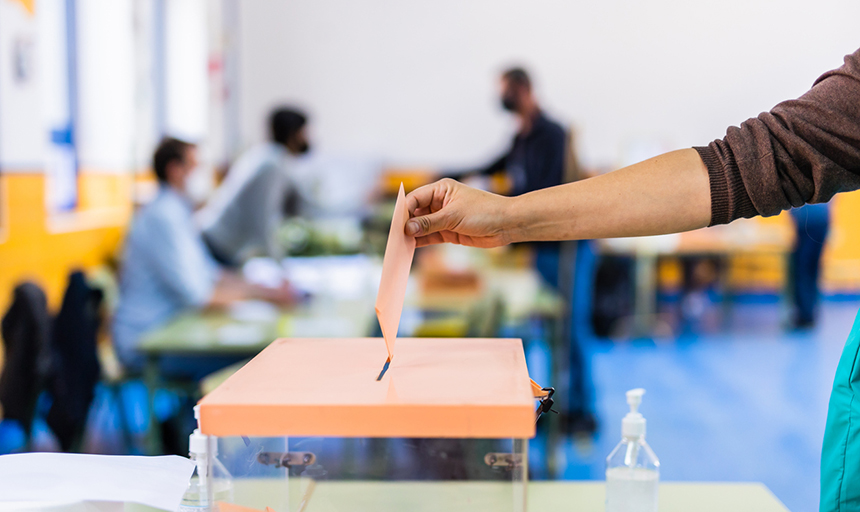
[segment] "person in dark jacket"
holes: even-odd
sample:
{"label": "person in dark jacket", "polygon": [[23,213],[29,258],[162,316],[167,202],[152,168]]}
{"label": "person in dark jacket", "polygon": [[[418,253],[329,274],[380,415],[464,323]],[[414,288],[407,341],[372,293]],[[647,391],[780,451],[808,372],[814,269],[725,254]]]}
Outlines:
{"label": "person in dark jacket", "polygon": [[567,137],[565,130],[560,124],[548,117],[540,107],[533,93],[531,78],[524,69],[517,67],[506,70],[501,76],[501,91],[500,106],[517,117],[520,126],[509,148],[501,155],[486,166],[475,171],[467,172],[463,176],[503,173],[507,176],[510,186],[509,195],[517,195],[562,184],[564,176],[565,150]]}
{"label": "person in dark jacket", "polygon": [[[500,107],[516,116],[519,126],[510,146],[504,153],[483,168],[461,174],[460,178],[478,175],[504,174],[509,187],[508,194],[514,196],[562,184],[565,180],[565,158],[568,138],[566,130],[542,110],[534,94],[532,81],[527,71],[520,67],[512,67],[503,72],[500,78]],[[587,362],[583,355],[582,338],[591,329],[587,327],[590,309],[590,286],[583,286],[593,281],[593,253],[588,240],[567,248],[569,257],[562,257],[562,245],[557,241],[531,243],[534,256],[534,267],[546,283],[565,297],[571,310],[566,313],[561,331],[561,344],[568,347],[569,386],[566,390],[567,408],[562,411],[566,432],[573,434],[592,434],[596,429],[596,421],[593,415],[588,382]]]}
{"label": "person in dark jacket", "polygon": [[[845,57],[844,65],[821,76],[807,93],[797,99],[782,102],[771,110],[727,130],[726,136],[705,146],[671,152],[597,177],[508,199],[471,188],[447,179],[415,190],[406,197],[411,217],[405,228],[406,234],[415,236],[418,247],[445,242],[481,247],[491,247],[522,241],[644,236],[679,232],[730,222],[739,218],[772,215],[810,203],[827,203],[836,193],[860,189],[860,49]],[[820,512],[860,512],[860,393],[860,320],[858,316],[837,368],[829,405],[822,452]]]}

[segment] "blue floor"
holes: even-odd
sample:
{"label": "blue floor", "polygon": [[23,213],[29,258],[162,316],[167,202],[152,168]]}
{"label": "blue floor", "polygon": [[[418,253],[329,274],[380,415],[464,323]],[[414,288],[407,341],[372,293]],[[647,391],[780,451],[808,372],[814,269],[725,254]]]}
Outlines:
{"label": "blue floor", "polygon": [[858,309],[857,302],[825,302],[817,329],[801,333],[787,333],[782,327],[783,314],[778,304],[735,305],[728,329],[718,334],[688,335],[671,342],[589,343],[597,412],[601,422],[599,435],[592,445],[580,446],[568,442],[562,450],[565,463],[562,479],[603,479],[604,458],[619,440],[621,419],[628,410],[624,392],[630,388],[643,387],[647,390],[641,409],[648,421],[647,440],[661,460],[661,478],[665,481],[763,481],[792,512],[810,512],[818,509],[820,451],[830,390],[840,354]]}

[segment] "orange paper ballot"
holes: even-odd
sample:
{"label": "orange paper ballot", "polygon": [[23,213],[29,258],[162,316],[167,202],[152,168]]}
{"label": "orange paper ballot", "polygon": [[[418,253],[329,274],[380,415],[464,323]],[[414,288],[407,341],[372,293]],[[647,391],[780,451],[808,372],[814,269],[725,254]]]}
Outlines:
{"label": "orange paper ballot", "polygon": [[415,238],[404,233],[405,225],[409,218],[403,185],[401,183],[396,202],[383,261],[382,274],[375,307],[378,319],[386,346],[389,359],[393,359],[394,348],[410,270],[416,245]]}

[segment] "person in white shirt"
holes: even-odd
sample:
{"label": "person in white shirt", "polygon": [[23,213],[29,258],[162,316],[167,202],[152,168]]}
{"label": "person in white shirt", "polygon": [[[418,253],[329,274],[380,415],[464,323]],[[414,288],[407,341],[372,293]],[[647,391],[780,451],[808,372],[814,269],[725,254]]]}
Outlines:
{"label": "person in white shirt", "polygon": [[307,153],[309,146],[306,128],[307,118],[302,112],[291,108],[278,108],[272,112],[269,119],[270,131],[270,140],[247,151],[231,167],[224,181],[207,204],[197,215],[197,221],[203,233],[204,240],[215,259],[226,266],[237,266],[253,256],[266,256],[279,259],[284,256],[282,246],[276,241],[276,232],[283,218],[285,201],[295,187],[291,182],[291,167],[296,156]]}

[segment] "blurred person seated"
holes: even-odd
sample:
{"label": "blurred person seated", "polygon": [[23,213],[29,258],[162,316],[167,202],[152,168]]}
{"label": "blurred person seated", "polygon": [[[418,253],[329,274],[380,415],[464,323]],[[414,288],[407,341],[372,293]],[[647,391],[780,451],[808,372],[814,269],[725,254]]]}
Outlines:
{"label": "blurred person seated", "polygon": [[264,256],[280,259],[284,256],[284,250],[276,239],[277,231],[284,217],[286,200],[297,193],[292,178],[296,157],[308,153],[309,145],[306,128],[307,118],[302,112],[289,108],[278,108],[271,113],[269,118],[270,140],[248,150],[231,167],[224,181],[207,204],[197,215],[197,220],[203,232],[204,241],[217,261],[226,266],[238,266],[251,257]]}
{"label": "blurred person seated", "polygon": [[[294,299],[287,283],[276,289],[249,284],[238,276],[221,268],[209,253],[193,220],[192,204],[186,194],[186,181],[197,166],[197,151],[195,145],[173,138],[164,138],[154,153],[153,165],[159,186],[157,197],[136,214],[126,239],[120,273],[119,299],[113,322],[113,335],[118,357],[127,369],[141,370],[144,358],[137,348],[143,334],[165,324],[180,312],[191,309],[224,306],[236,300],[257,299],[286,304]],[[198,379],[235,361],[229,358],[161,358],[162,372],[168,375]]]}

